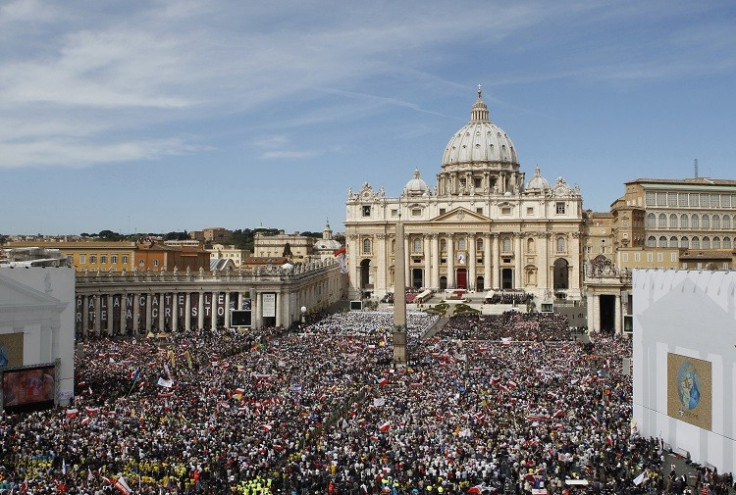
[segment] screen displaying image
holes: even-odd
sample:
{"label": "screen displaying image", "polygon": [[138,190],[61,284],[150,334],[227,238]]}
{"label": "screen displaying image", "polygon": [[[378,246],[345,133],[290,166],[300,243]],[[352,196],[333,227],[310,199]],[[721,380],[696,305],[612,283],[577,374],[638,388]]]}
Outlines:
{"label": "screen displaying image", "polygon": [[13,370],[4,370],[3,375],[3,408],[7,410],[30,410],[53,406],[55,391],[55,366],[46,366]]}

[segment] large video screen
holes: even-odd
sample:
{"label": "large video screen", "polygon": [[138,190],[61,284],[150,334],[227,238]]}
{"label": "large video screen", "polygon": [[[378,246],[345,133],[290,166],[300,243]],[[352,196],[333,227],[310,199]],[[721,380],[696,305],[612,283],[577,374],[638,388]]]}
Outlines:
{"label": "large video screen", "polygon": [[12,370],[4,370],[2,374],[3,408],[9,412],[39,410],[53,407],[55,395],[55,365],[50,365]]}
{"label": "large video screen", "polygon": [[232,310],[231,313],[231,326],[243,326],[250,327],[252,322],[251,317],[251,310]]}

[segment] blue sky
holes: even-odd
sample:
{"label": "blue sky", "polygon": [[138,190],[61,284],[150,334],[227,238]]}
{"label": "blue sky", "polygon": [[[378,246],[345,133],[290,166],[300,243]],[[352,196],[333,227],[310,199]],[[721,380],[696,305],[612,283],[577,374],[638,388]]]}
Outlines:
{"label": "blue sky", "polygon": [[108,229],[123,233],[195,230],[213,226],[231,228],[277,227],[288,231],[321,231],[328,218],[334,231],[342,231],[348,188],[358,190],[365,181],[395,197],[417,168],[433,188],[444,148],[453,133],[467,122],[480,83],[493,121],[511,136],[528,180],[537,165],[550,182],[560,176],[581,187],[585,208],[604,212],[623,191],[623,182],[641,177],[692,178],[697,157],[701,176],[736,180],[736,3],[729,1],[492,1],[402,2],[162,0],[137,2],[9,0],[0,3],[0,234],[75,234]]}

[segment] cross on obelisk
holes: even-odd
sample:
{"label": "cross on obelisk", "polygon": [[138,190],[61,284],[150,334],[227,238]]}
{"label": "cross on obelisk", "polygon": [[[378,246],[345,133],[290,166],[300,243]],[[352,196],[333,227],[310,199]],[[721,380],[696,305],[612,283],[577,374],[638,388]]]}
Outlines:
{"label": "cross on obelisk", "polygon": [[394,275],[395,285],[394,289],[393,342],[394,366],[405,366],[407,362],[407,339],[406,316],[406,297],[405,268],[404,229],[400,212],[396,228],[395,268]]}

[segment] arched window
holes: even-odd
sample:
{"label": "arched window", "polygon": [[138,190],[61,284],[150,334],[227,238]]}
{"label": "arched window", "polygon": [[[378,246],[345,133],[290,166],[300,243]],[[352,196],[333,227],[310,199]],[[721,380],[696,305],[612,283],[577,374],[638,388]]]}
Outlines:
{"label": "arched window", "polygon": [[659,239],[659,247],[667,248],[667,239],[665,236],[661,236]]}
{"label": "arched window", "polygon": [[702,217],[702,221],[701,221],[703,230],[704,229],[709,229],[710,227],[710,219],[709,215],[705,214]]}
{"label": "arched window", "polygon": [[702,240],[702,248],[705,249],[710,249],[710,238],[707,236],[705,236]]}
{"label": "arched window", "polygon": [[681,247],[684,248],[689,248],[689,240],[687,236],[683,236],[681,240]]}
{"label": "arched window", "polygon": [[730,229],[731,227],[731,219],[730,215],[724,215],[723,218],[723,229]]}
{"label": "arched window", "polygon": [[371,240],[367,238],[363,240],[362,247],[363,254],[370,254],[371,252]]}
{"label": "arched window", "polygon": [[507,253],[511,252],[511,238],[507,236],[502,239],[502,252]]}
{"label": "arched window", "polygon": [[693,214],[691,220],[691,225],[693,229],[698,229],[700,224],[699,220],[699,216],[697,214]]}
{"label": "arched window", "polygon": [[678,246],[678,238],[675,236],[671,236],[669,242],[670,247],[675,248],[679,247]]}
{"label": "arched window", "polygon": [[647,247],[656,247],[656,238],[653,236],[649,236],[647,240]]}
{"label": "arched window", "polygon": [[413,252],[417,253],[421,253],[422,251],[422,245],[421,238],[418,238],[418,237],[413,239]]}
{"label": "arched window", "polygon": [[691,247],[694,249],[699,249],[700,247],[700,240],[698,236],[694,236],[691,241]]}
{"label": "arched window", "polygon": [[659,215],[658,222],[658,227],[661,228],[666,228],[667,226],[667,218],[666,214],[662,213]]}
{"label": "arched window", "polygon": [[721,225],[720,216],[716,214],[717,215],[713,215],[712,220],[712,225],[713,229],[720,229],[721,227]]}
{"label": "arched window", "polygon": [[479,237],[476,240],[476,249],[478,253],[481,253],[483,251],[484,247],[483,238]]}
{"label": "arched window", "polygon": [[713,238],[713,248],[716,249],[720,249],[721,247],[721,241],[720,237],[717,236]]}
{"label": "arched window", "polygon": [[534,253],[535,251],[535,241],[534,239],[530,237],[527,241],[527,252],[530,253]]}
{"label": "arched window", "polygon": [[669,227],[672,229],[677,229],[678,227],[678,216],[675,214],[671,214],[669,220]]}
{"label": "arched window", "polygon": [[730,249],[732,246],[730,237],[724,237],[723,240],[723,248],[728,249]]}
{"label": "arched window", "polygon": [[648,213],[646,223],[647,227],[652,228],[656,227],[656,217],[654,213]]}
{"label": "arched window", "polygon": [[686,214],[682,214],[680,218],[680,224],[682,229],[686,229],[689,228],[689,219],[687,215]]}
{"label": "arched window", "polygon": [[467,249],[466,244],[466,238],[462,237],[460,239],[459,237],[457,242],[458,248],[458,250],[463,251],[464,251]]}
{"label": "arched window", "polygon": [[556,238],[556,250],[559,254],[566,251],[566,241],[564,237],[560,236]]}

